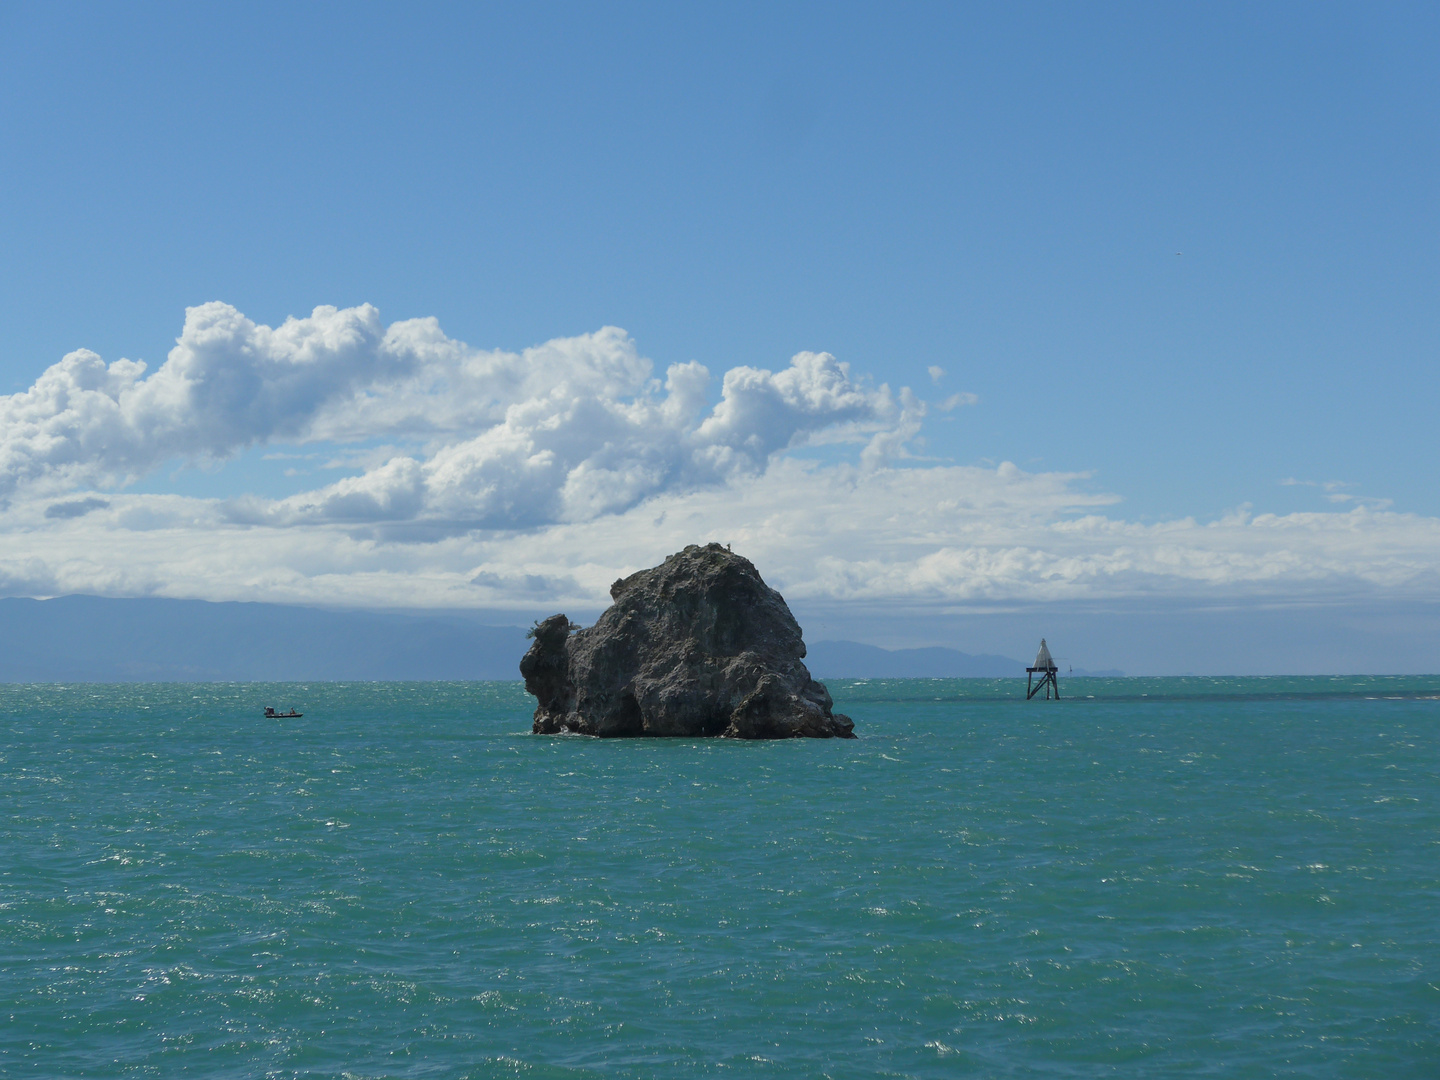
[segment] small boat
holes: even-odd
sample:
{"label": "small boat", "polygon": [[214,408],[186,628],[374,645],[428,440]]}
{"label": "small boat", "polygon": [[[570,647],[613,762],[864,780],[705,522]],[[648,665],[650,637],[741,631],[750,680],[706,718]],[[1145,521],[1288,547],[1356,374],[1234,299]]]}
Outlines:
{"label": "small boat", "polygon": [[272,707],[265,707],[264,714],[265,718],[277,719],[284,718],[302,718],[304,714],[296,711],[292,708],[288,713],[278,712]]}

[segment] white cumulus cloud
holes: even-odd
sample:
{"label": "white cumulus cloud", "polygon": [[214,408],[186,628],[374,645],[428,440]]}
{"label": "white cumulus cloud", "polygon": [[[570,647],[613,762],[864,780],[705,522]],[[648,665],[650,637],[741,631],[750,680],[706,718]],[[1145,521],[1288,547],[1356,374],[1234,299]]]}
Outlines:
{"label": "white cumulus cloud", "polygon": [[866,384],[828,353],[801,352],[778,372],[742,365],[725,372],[715,407],[709,405],[710,372],[699,363],[674,364],[661,382],[625,332],[613,327],[518,352],[476,350],[443,334],[433,318],[383,325],[374,307],[322,308],[274,328],[256,324],[226,304],[212,303],[190,309],[176,346],[156,372],[128,359],[109,364],[85,349],[68,355],[22,393],[0,398],[0,497],[27,488],[120,487],[171,459],[218,460],[258,444],[408,439],[414,447],[327,486],[280,500],[239,497],[227,509],[234,521],[275,525],[425,521],[444,528],[523,528],[616,512],[664,490],[685,490],[762,472],[776,454],[812,439],[866,439],[871,461],[901,454],[925,407],[909,394]]}

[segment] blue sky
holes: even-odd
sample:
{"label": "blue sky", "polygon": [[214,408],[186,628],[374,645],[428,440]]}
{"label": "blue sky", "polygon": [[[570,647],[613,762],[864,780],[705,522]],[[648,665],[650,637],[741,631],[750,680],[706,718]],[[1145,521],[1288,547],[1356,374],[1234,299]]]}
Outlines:
{"label": "blue sky", "polygon": [[[634,451],[651,479],[502,521],[491,508],[419,512],[426,536],[399,540],[393,507],[375,520],[305,517],[292,502],[405,457],[434,481],[443,455],[537,397],[488,399],[438,434],[389,418],[367,429],[317,398],[252,441],[200,438],[226,424],[209,412],[160,433],[154,411],[126,415],[139,448],[118,465],[105,438],[75,434],[59,456],[22,445],[0,566],[5,591],[149,593],[395,606],[397,590],[428,606],[517,605],[552,581],[556,602],[581,603],[610,570],[676,539],[636,524],[696,507],[695,530],[735,524],[804,602],[944,613],[970,605],[1055,602],[1226,602],[1383,604],[1430,596],[1439,573],[1440,461],[1432,431],[1440,325],[1440,17],[1430,5],[746,6],[347,6],[6,6],[0,17],[0,393],[23,394],[72,349],[145,361],[154,377],[197,305],[220,301],[263,328],[329,306],[375,305],[379,327],[432,317],[448,342],[515,355],[557,339],[585,340],[592,375],[601,327],[620,326],[662,382],[671,364],[704,364],[712,408],[730,370],[784,371],[796,353],[826,353],[847,366],[848,403],[793,405],[776,419],[734,405],[733,422],[698,436],[703,416]],[[833,578],[804,576],[820,548],[771,529],[788,469],[865,469],[864,450],[900,477],[876,480],[896,505],[869,524]],[[985,487],[1004,461],[1036,480],[1025,503],[1006,495],[1005,537],[981,537],[961,522],[919,524],[925,509]],[[1103,569],[1045,570],[1082,554],[1050,537],[1097,513],[1116,531]],[[213,552],[184,575],[119,554],[144,520],[146,544]],[[584,535],[611,530],[614,552],[550,572],[532,561]],[[1280,520],[1270,534],[1210,542],[1237,513]],[[319,565],[332,531],[380,562]],[[858,588],[895,559],[921,566],[907,586]],[[1194,519],[1180,557],[1149,533],[1123,533]],[[790,440],[731,460],[753,422]],[[1167,575],[1170,563],[1236,565],[1250,569]],[[233,543],[265,554],[229,579]],[[601,437],[567,462],[595,468]],[[623,404],[647,392],[636,382],[610,387]],[[902,386],[926,403],[923,419],[900,399]],[[482,591],[426,585],[448,575]]]}

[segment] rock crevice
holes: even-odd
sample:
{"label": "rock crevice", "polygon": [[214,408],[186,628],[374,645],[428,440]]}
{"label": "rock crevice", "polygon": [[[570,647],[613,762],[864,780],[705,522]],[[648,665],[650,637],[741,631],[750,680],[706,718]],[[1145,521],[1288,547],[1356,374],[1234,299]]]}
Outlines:
{"label": "rock crevice", "polygon": [[612,604],[592,627],[580,629],[559,613],[535,626],[532,645],[519,664],[527,690],[537,698],[533,731],[545,734],[573,733],[607,737],[642,736],[722,737],[754,739],[805,737],[853,737],[853,721],[833,711],[830,693],[808,673],[801,630],[780,594],[766,585],[750,561],[715,543],[688,547],[656,567],[617,581],[611,587]]}

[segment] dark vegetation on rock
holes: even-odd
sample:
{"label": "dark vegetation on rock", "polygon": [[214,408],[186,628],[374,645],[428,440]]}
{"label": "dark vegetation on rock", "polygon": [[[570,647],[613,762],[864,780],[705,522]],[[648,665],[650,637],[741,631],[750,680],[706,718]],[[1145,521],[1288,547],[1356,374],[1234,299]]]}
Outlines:
{"label": "dark vegetation on rock", "polygon": [[612,604],[591,628],[577,629],[563,613],[544,620],[533,629],[534,642],[519,664],[527,690],[538,699],[533,731],[544,734],[574,733],[608,737],[639,736],[724,737],[754,739],[802,737],[854,737],[852,720],[833,711],[830,693],[807,671],[801,630],[780,594],[766,585],[750,561],[715,543],[702,547],[693,544],[660,565],[618,581],[611,587]]}

